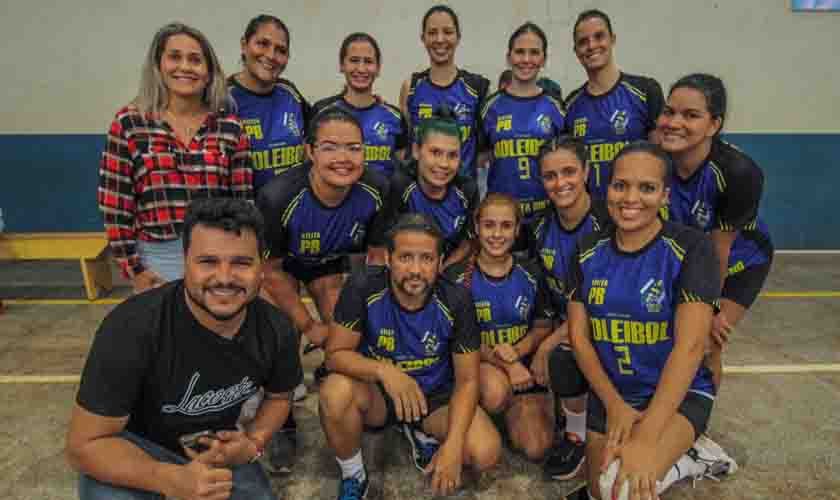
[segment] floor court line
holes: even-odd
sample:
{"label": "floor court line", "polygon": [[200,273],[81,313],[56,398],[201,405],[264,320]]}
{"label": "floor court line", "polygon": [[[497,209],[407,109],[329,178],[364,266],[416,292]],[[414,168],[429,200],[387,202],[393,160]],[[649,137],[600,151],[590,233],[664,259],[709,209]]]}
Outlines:
{"label": "floor court line", "polygon": [[[83,299],[1,299],[5,304],[12,305],[113,305],[118,304],[125,300],[124,298],[107,298],[90,301]],[[790,291],[784,291],[782,292],[765,292],[760,294],[760,297],[773,299],[782,298],[840,298],[840,291],[804,291],[800,292]],[[311,303],[310,297],[302,297],[303,303]]]}
{"label": "floor court line", "polygon": [[[724,374],[739,375],[778,374],[800,374],[823,373],[840,373],[840,363],[819,363],[815,364],[762,365],[724,366]],[[80,375],[0,375],[0,385],[5,384],[77,384],[80,379]]]}

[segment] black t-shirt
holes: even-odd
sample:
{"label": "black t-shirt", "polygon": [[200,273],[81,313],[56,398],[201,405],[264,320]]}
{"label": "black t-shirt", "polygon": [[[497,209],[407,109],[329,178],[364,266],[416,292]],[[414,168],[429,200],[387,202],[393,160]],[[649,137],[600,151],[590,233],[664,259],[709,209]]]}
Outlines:
{"label": "black t-shirt", "polygon": [[450,390],[454,382],[452,355],[478,351],[481,343],[474,306],[467,291],[439,276],[425,305],[417,311],[409,311],[402,307],[391,289],[388,268],[373,266],[365,270],[354,273],[344,286],[334,312],[334,320],[343,326],[360,334],[359,352],[371,358],[391,362],[416,380],[425,394]]}
{"label": "black t-shirt", "polygon": [[81,379],[77,403],[89,412],[106,417],[130,417],[125,429],[183,455],[178,436],[203,430],[234,429],[243,404],[262,388],[271,393],[289,392],[302,381],[302,371],[298,355],[298,339],[289,320],[277,310],[259,298],[247,306],[246,318],[238,334],[232,339],[224,338],[202,326],[188,308],[182,281],[176,281],[129,299],[115,308],[105,319],[96,333]]}

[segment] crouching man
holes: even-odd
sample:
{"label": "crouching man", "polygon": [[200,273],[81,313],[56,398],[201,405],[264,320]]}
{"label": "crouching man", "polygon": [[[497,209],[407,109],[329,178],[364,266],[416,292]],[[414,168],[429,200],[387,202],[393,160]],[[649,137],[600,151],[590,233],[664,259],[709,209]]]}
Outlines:
{"label": "crouching man", "polygon": [[368,480],[361,453],[362,430],[400,423],[410,441],[415,465],[430,475],[432,489],[439,494],[449,494],[461,485],[462,465],[468,465],[479,471],[493,467],[501,455],[501,439],[490,419],[477,405],[479,394],[480,339],[473,303],[466,290],[438,277],[442,262],[443,236],[433,222],[421,214],[405,214],[390,231],[387,240],[386,268],[376,267],[354,274],[344,286],[335,310],[327,347],[327,365],[332,373],[320,388],[320,417],[327,439],[337,458],[342,477],[338,499],[364,498],[368,488]]}
{"label": "crouching man", "polygon": [[[133,297],[116,307],[100,325],[86,362],[66,438],[66,454],[71,465],[80,472],[79,499],[155,499],[163,496],[184,499],[274,499],[269,480],[257,460],[271,435],[282,426],[290,410],[289,393],[302,379],[297,336],[287,318],[256,295],[261,287],[264,243],[262,218],[254,206],[243,200],[215,199],[194,201],[189,208],[182,229],[185,259],[185,277]],[[237,425],[243,404],[262,389],[265,395],[254,419],[245,428]],[[190,439],[196,432],[204,436]]]}

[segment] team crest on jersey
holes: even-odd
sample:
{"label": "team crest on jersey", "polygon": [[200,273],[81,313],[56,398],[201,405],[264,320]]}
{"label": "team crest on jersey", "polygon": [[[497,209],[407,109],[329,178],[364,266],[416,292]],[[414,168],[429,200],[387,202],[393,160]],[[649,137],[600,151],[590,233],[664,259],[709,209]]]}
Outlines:
{"label": "team crest on jersey", "polygon": [[696,222],[698,227],[705,229],[709,223],[711,219],[711,210],[709,206],[705,203],[700,200],[698,200],[694,205],[691,210],[692,215]]}
{"label": "team crest on jersey", "polygon": [[649,313],[657,313],[661,312],[665,297],[665,293],[663,281],[650,278],[640,291],[642,298],[642,302]]}
{"label": "team crest on jersey", "polygon": [[294,113],[288,112],[284,113],[283,123],[286,128],[289,129],[292,134],[299,137],[303,135],[297,123],[296,117]]}
{"label": "team crest on jersey", "polygon": [[536,122],[538,126],[542,132],[546,134],[550,134],[552,130],[552,123],[551,118],[547,115],[542,113],[537,116]]}
{"label": "team crest on jersey", "polygon": [[628,120],[626,111],[620,110],[616,110],[611,117],[610,121],[612,124],[616,134],[619,135],[623,135],[626,133],[627,125]]}
{"label": "team crest on jersey", "polygon": [[356,222],[351,229],[350,233],[350,237],[354,245],[361,245],[364,240],[366,232],[366,225]]}
{"label": "team crest on jersey", "polygon": [[377,121],[374,125],[373,128],[380,140],[385,141],[388,139],[388,135],[389,131],[387,125],[381,121]]}
{"label": "team crest on jersey", "polygon": [[573,126],[573,137],[585,137],[587,132],[588,119],[584,117],[580,118],[574,119]]}
{"label": "team crest on jersey", "polygon": [[469,120],[470,116],[470,109],[465,103],[459,103],[454,107],[453,112],[457,119],[461,121],[465,121]]}
{"label": "team crest on jersey", "polygon": [[516,309],[520,317],[523,321],[527,321],[530,314],[531,304],[527,297],[519,295],[514,303]]}
{"label": "team crest on jersey", "polygon": [[438,337],[434,334],[427,330],[422,337],[421,341],[424,346],[426,355],[429,356],[433,356],[437,354],[439,347],[440,343]]}

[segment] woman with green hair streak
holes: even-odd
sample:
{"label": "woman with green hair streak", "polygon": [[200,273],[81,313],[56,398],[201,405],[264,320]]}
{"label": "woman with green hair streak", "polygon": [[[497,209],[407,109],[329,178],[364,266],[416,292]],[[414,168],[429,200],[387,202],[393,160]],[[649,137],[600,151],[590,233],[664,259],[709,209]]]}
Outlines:
{"label": "woman with green hair streak", "polygon": [[471,254],[473,236],[470,221],[479,200],[478,188],[475,180],[458,174],[461,163],[461,144],[459,127],[447,108],[443,108],[433,117],[418,123],[416,141],[412,148],[413,159],[396,169],[391,181],[390,193],[384,207],[381,227],[374,228],[373,242],[375,247],[369,253],[369,264],[384,264],[384,232],[404,213],[423,213],[434,219],[444,234],[444,267],[462,260]]}

